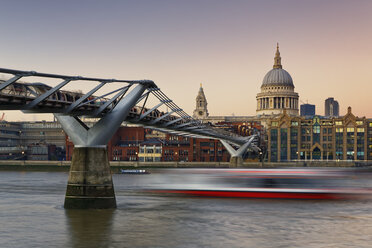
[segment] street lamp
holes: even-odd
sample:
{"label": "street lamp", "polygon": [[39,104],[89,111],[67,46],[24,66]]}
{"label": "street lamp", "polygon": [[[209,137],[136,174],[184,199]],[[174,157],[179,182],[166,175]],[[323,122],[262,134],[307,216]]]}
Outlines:
{"label": "street lamp", "polygon": [[264,158],[262,150],[261,152],[260,150],[259,154],[261,161],[261,167],[265,166],[264,165]]}

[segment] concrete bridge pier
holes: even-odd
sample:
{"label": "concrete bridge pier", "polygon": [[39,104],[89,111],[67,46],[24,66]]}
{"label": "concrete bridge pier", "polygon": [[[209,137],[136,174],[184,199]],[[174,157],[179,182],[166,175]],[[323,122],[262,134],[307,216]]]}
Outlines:
{"label": "concrete bridge pier", "polygon": [[106,147],[74,147],[73,154],[65,198],[64,207],[68,209],[90,209],[88,208],[101,209],[116,208],[116,201],[113,183],[109,163],[107,149]]}
{"label": "concrete bridge pier", "polygon": [[230,158],[230,162],[229,166],[230,168],[234,168],[241,167],[243,164],[243,158],[240,156],[233,156]]}
{"label": "concrete bridge pier", "polygon": [[67,115],[55,114],[62,127],[74,144],[74,148],[65,199],[64,207],[68,209],[101,209],[116,208],[116,200],[108,157],[107,144],[116,131],[127,116],[131,108],[135,105],[137,101],[148,86],[145,84],[138,84],[132,91],[118,102],[114,109],[99,120],[93,127],[89,128],[77,118],[72,116]]}
{"label": "concrete bridge pier", "polygon": [[254,136],[253,136],[237,150],[234,149],[228,142],[224,140],[220,140],[226,149],[230,154],[231,155],[229,167],[231,168],[235,168],[240,167],[243,165],[243,157],[246,152],[248,148],[251,144],[254,139]]}

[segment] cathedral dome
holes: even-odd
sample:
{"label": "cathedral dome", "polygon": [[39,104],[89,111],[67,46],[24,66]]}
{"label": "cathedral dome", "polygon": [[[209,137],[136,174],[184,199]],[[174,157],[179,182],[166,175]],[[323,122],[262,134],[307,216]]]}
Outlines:
{"label": "cathedral dome", "polygon": [[262,85],[261,87],[266,86],[289,86],[294,87],[292,78],[289,73],[285,70],[280,68],[275,68],[271,70],[265,75],[265,76],[263,80]]}
{"label": "cathedral dome", "polygon": [[257,107],[256,112],[257,116],[272,115],[283,114],[285,110],[288,115],[298,116],[298,102],[299,98],[298,93],[294,92],[294,86],[293,81],[291,75],[287,71],[282,68],[281,59],[279,49],[279,44],[277,44],[277,48],[275,53],[273,69],[268,72],[265,76],[262,82],[261,88],[261,92],[257,94],[256,98],[257,100]]}
{"label": "cathedral dome", "polygon": [[268,72],[265,76],[263,80],[262,85],[261,87],[268,86],[289,86],[294,88],[293,81],[290,75],[286,70],[282,69],[281,59],[279,50],[279,46],[277,43],[277,48],[274,59],[274,64],[273,69]]}

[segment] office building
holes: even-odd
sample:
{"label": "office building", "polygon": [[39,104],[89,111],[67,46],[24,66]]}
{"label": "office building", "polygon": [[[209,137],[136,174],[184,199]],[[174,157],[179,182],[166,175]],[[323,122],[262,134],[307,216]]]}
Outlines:
{"label": "office building", "polygon": [[284,113],[281,116],[272,118],[269,122],[269,126],[267,132],[268,143],[267,144],[267,160],[271,162],[279,162],[297,160],[372,160],[372,120],[364,117],[356,117],[351,111],[351,107],[349,107],[346,115],[342,117],[324,117],[320,116],[306,117],[294,117]]}
{"label": "office building", "polygon": [[309,104],[303,104],[301,105],[300,106],[300,116],[314,116],[315,114],[315,105]]}
{"label": "office building", "polygon": [[324,115],[328,117],[338,117],[339,115],[339,105],[338,101],[334,100],[334,98],[332,97],[325,99],[325,110]]}

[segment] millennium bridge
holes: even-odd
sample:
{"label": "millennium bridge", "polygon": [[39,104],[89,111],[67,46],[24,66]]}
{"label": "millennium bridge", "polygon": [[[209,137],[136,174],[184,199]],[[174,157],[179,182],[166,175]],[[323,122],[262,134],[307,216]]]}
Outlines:
{"label": "millennium bridge", "polygon": [[[235,167],[242,163],[242,158],[248,149],[256,151],[260,149],[256,145],[257,135],[245,137],[214,127],[210,124],[194,119],[186,113],[172,100],[151,80],[125,80],[94,78],[78,76],[70,76],[0,68],[0,73],[10,79],[0,80],[0,110],[20,110],[25,113],[52,113],[60,123],[63,129],[74,144],[74,149],[67,187],[64,208],[116,208],[116,200],[108,158],[107,149],[107,144],[119,127],[124,121],[168,133],[191,137],[217,139],[223,144],[231,156],[230,166]],[[61,89],[67,85],[72,85],[83,83],[87,93]],[[89,127],[82,121],[87,118],[93,118],[97,121],[93,126]],[[20,79],[30,81],[43,80],[43,82],[24,82]]]}

